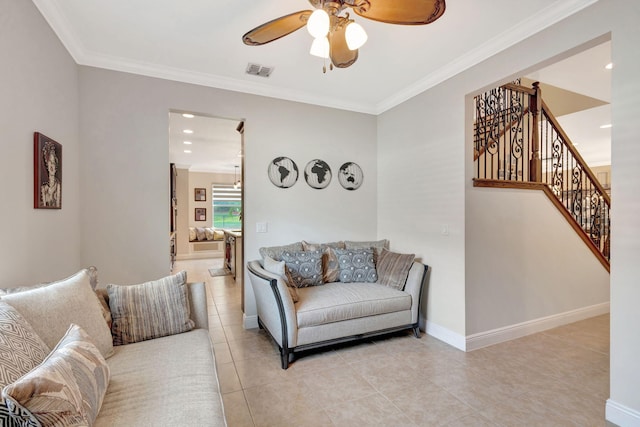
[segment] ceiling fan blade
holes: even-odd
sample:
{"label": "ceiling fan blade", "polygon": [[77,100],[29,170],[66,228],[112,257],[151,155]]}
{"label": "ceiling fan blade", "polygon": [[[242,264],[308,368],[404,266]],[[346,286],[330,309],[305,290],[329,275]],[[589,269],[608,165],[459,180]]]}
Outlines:
{"label": "ceiling fan blade", "polygon": [[342,18],[342,22],[338,23],[329,35],[330,51],[330,58],[334,66],[340,68],[346,68],[355,63],[358,58],[358,50],[350,50],[347,45],[345,36],[346,30],[346,19]]}
{"label": "ceiling fan blade", "polygon": [[[446,7],[445,0],[369,0],[368,2],[361,2],[356,0],[353,9],[355,13],[365,18],[386,23],[406,25],[422,25],[431,23],[441,17],[445,11]],[[357,6],[360,2],[363,6]]]}
{"label": "ceiling fan blade", "polygon": [[254,46],[258,45],[262,45],[278,39],[287,35],[301,28],[306,25],[308,19],[312,12],[311,10],[304,10],[283,16],[263,24],[251,30],[243,35],[242,39],[245,44]]}

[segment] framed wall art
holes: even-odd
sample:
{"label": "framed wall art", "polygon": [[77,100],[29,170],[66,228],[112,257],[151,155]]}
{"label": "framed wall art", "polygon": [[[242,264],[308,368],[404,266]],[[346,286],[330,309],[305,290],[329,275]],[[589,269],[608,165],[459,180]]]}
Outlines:
{"label": "framed wall art", "polygon": [[206,208],[195,208],[195,221],[206,221]]}
{"label": "framed wall art", "polygon": [[38,132],[34,132],[34,208],[39,209],[61,209],[62,195],[62,145],[50,138]]}
{"label": "framed wall art", "polygon": [[206,189],[204,188],[194,188],[194,197],[195,201],[206,201]]}
{"label": "framed wall art", "polygon": [[359,165],[353,162],[346,162],[340,167],[339,171],[338,180],[344,189],[352,191],[358,189],[362,185],[363,179],[363,174],[362,170]]}

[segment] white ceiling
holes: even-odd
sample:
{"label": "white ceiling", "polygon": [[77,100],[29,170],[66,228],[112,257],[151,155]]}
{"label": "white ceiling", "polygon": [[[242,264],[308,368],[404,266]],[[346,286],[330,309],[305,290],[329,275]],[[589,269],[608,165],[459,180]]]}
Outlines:
{"label": "white ceiling", "polygon": [[[535,0],[447,0],[445,14],[434,23],[423,26],[404,26],[385,24],[355,17],[368,33],[370,40],[360,49],[359,60],[351,67],[322,74],[323,60],[307,54],[313,38],[303,29],[264,46],[245,46],[240,38],[245,32],[265,22],[289,13],[312,8],[306,0],[188,0],[32,0],[79,64],[117,70],[374,114],[382,112],[593,3],[598,0]],[[244,74],[249,62],[276,67],[269,79]]]}
{"label": "white ceiling", "polygon": [[[263,46],[245,46],[240,38],[245,32],[267,21],[292,12],[312,8],[306,0],[192,0],[180,2],[173,0],[32,0],[76,61],[80,64],[361,112],[378,114],[433,86],[597,1],[593,0],[537,0],[534,7],[529,0],[447,0],[445,15],[436,22],[425,26],[404,26],[383,24],[352,15],[367,31],[370,40],[360,49],[358,61],[350,68],[321,72],[325,61],[307,54],[313,38],[303,29]],[[236,121],[206,118],[185,119],[177,114],[171,116],[171,160],[192,170],[233,173],[240,147]],[[599,62],[610,57],[610,43],[595,48],[531,74],[527,77],[606,101],[611,99],[610,80],[603,79]],[[575,130],[566,129],[582,146],[594,158],[610,157],[610,142],[602,143],[602,130],[593,131],[581,124],[583,119],[595,125],[608,120],[604,115],[610,114],[609,106],[561,117],[561,123]],[[246,75],[248,62],[275,67],[270,78]],[[184,153],[182,127],[195,127],[191,156]]]}

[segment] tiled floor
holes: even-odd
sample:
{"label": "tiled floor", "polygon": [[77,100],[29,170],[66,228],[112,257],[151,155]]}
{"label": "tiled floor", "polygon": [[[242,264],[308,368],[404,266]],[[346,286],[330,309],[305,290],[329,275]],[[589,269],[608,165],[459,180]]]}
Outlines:
{"label": "tiled floor", "polygon": [[176,269],[187,269],[189,281],[206,281],[208,294],[209,321],[228,426],[496,426],[605,426],[604,407],[609,394],[609,315],[600,316],[505,343],[467,353],[462,352],[426,335],[417,340],[409,333],[328,349],[297,359],[286,371],[281,369],[277,347],[263,330],[243,330],[239,287],[230,276],[210,277],[206,269],[222,266],[222,260],[177,262]]}

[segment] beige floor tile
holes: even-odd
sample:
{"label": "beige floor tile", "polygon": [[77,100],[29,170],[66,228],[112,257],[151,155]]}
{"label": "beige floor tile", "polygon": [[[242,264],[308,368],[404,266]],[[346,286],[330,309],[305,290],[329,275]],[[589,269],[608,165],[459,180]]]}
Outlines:
{"label": "beige floor tile", "polygon": [[410,426],[414,427],[418,425],[410,421],[409,418],[385,398],[378,394],[353,400],[338,402],[325,410],[335,426],[341,427],[366,426],[391,426],[395,427]]}
{"label": "beige floor tile", "polygon": [[242,324],[234,324],[230,325],[224,325],[223,328],[225,332],[226,337],[228,341],[243,340],[247,339],[252,338],[258,335],[264,335],[266,338],[267,336],[266,332],[262,331],[258,328],[249,329],[245,329]]}
{"label": "beige floor tile", "polygon": [[243,360],[239,360],[235,361],[236,369],[242,386],[245,390],[249,388],[272,383],[277,381],[281,381],[295,377],[295,373],[281,369],[279,354],[272,357],[261,357]]}
{"label": "beige floor tile", "polygon": [[227,426],[232,427],[253,427],[254,425],[243,391],[238,391],[231,393],[225,394],[222,396]]}
{"label": "beige floor tile", "polygon": [[216,364],[224,364],[234,362],[230,351],[229,346],[225,341],[220,343],[214,343],[213,345],[214,353],[216,361]]}
{"label": "beige floor tile", "polygon": [[279,354],[278,347],[273,342],[273,341],[264,336],[257,335],[241,340],[229,341],[229,347],[234,360],[244,360],[259,357],[270,356]]}
{"label": "beige floor tile", "polygon": [[221,392],[223,394],[239,391],[243,390],[242,389],[235,367],[234,362],[220,364],[219,362],[216,367],[218,374]]}
{"label": "beige floor tile", "polygon": [[223,326],[228,325],[243,325],[243,315],[241,311],[231,312],[223,313],[219,314],[220,321]]}
{"label": "beige floor tile", "polygon": [[443,425],[443,427],[499,427],[498,425],[490,421],[486,418],[481,415],[476,413],[458,418],[453,421]]}
{"label": "beige floor tile", "polygon": [[245,395],[256,426],[331,426],[332,424],[326,413],[315,403],[314,391],[306,386],[303,382],[296,380],[284,380],[260,386],[245,389]]}
{"label": "beige floor tile", "polygon": [[213,344],[227,342],[227,340],[223,327],[209,327],[209,330],[212,341]]}
{"label": "beige floor tile", "polygon": [[462,417],[475,414],[476,411],[450,394],[440,389],[425,384],[412,388],[408,388],[402,393],[397,394],[391,401],[414,423],[419,426],[438,426],[445,425]]}
{"label": "beige floor tile", "polygon": [[326,408],[339,403],[377,394],[379,393],[363,377],[350,367],[345,365],[337,365],[330,369],[312,372],[307,373],[301,377],[303,382],[313,391],[314,400],[317,404],[326,409]]}

